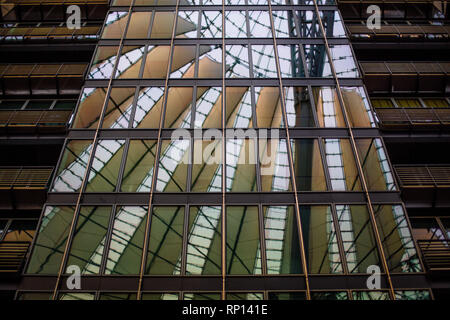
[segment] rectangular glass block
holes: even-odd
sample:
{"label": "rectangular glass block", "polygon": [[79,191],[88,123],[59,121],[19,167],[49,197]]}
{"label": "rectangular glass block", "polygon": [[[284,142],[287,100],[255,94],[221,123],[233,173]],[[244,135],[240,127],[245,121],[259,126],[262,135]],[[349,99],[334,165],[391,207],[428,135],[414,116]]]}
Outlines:
{"label": "rectangular glass block", "polygon": [[106,19],[102,34],[100,39],[121,39],[124,34],[127,25],[129,14],[125,11],[117,11],[113,12],[110,12]]}
{"label": "rectangular glass block", "polygon": [[144,55],[145,50],[145,46],[124,46],[121,50],[121,55],[118,62],[116,71],[115,76],[116,79],[138,79],[140,76],[140,71],[142,62]]}
{"label": "rectangular glass block", "polygon": [[142,79],[165,79],[167,75],[168,69],[169,59],[171,51],[169,45],[164,45],[158,46],[148,45],[147,52]]}
{"label": "rectangular glass block", "polygon": [[348,121],[352,127],[376,127],[375,121],[373,117],[368,99],[364,89],[364,87],[341,87],[341,90],[344,102],[348,115]]}
{"label": "rectangular glass block", "polygon": [[275,58],[275,53],[273,45],[251,45],[251,49],[253,65],[253,78],[277,78],[278,76]]}

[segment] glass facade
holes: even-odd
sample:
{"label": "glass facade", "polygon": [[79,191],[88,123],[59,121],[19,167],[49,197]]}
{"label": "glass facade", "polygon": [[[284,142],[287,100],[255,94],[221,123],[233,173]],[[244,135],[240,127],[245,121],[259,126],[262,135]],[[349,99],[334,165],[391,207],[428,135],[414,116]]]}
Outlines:
{"label": "glass facade", "polygon": [[[383,142],[377,130],[359,70],[335,3],[331,1],[255,1],[113,0],[92,60],[50,191],[26,273],[57,277],[53,299],[248,300],[295,300],[310,299],[329,300],[406,299],[414,296],[427,297],[423,291],[395,287],[390,277],[397,273],[418,273],[422,270]],[[125,276],[135,280],[124,283],[127,292],[97,287],[88,292],[67,292],[61,279],[70,265],[77,265],[85,277],[99,276],[106,281],[124,281]],[[352,277],[367,275],[373,264],[380,269],[383,280],[381,290],[369,291]],[[161,281],[175,277],[186,281],[182,288],[157,287]],[[317,275],[329,277],[329,288],[316,288],[313,280]],[[349,277],[348,287],[334,288],[333,277]],[[33,293],[23,292],[22,299],[33,298]]]}

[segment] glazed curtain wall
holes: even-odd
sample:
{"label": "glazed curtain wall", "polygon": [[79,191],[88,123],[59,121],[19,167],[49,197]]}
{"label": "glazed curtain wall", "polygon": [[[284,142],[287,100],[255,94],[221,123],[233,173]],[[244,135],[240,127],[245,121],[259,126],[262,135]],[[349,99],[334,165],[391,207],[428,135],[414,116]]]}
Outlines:
{"label": "glazed curtain wall", "polygon": [[[353,299],[385,298],[396,299],[414,296],[398,292],[390,280],[390,274],[422,272],[421,266],[382,140],[378,133],[356,62],[338,11],[333,1],[268,2],[263,0],[197,1],[113,1],[86,79],[50,191],[50,200],[45,208],[26,273],[58,276],[52,298],[69,297],[60,290],[61,279],[70,264],[79,266],[84,276],[134,275],[142,279],[153,276],[220,276],[225,285],[209,298],[315,298],[323,296],[309,288],[308,276],[367,274],[369,265],[378,265],[388,281],[382,291],[345,291],[330,296]],[[270,292],[235,294],[226,289],[226,278],[235,275],[252,277],[285,275],[300,276],[307,289],[296,295]],[[232,200],[245,194],[259,197],[258,203]],[[183,298],[198,299],[206,296],[192,288]],[[371,198],[376,193],[398,200],[379,203]],[[158,195],[174,195],[169,204],[158,203]],[[132,297],[146,299],[140,286]],[[313,203],[303,200],[307,194],[315,196]],[[188,195],[188,202],[177,200],[179,195]],[[209,203],[195,200],[215,196]],[[92,297],[101,298],[109,296],[97,292]],[[170,293],[154,296],[173,299]],[[332,195],[339,195],[345,200],[335,201]]]}

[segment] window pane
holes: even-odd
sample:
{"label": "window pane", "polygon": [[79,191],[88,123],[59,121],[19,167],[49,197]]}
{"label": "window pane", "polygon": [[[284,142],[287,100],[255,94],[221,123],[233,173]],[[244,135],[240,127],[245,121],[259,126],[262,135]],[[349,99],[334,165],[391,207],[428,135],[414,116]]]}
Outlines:
{"label": "window pane", "polygon": [[226,294],[226,300],[263,300],[263,294],[261,293],[230,293]]}
{"label": "window pane", "polygon": [[201,15],[200,38],[215,38],[217,39],[222,38],[222,13],[219,11],[201,11]]}
{"label": "window pane", "polygon": [[104,39],[120,39],[124,33],[128,19],[128,12],[121,12],[110,12],[106,20],[104,29],[101,38]]}
{"label": "window pane", "polygon": [[261,262],[260,243],[258,217],[258,207],[254,206],[230,206],[226,208],[227,214],[226,218],[227,224],[227,237],[226,241],[227,253],[227,274],[261,274]]}
{"label": "window pane", "polygon": [[95,152],[94,159],[93,159],[86,189],[86,192],[114,192],[116,188],[120,165],[121,165],[123,151],[125,140],[99,140]]}
{"label": "window pane", "polygon": [[167,74],[170,54],[170,46],[162,46],[164,45],[157,46],[149,45],[147,50],[148,50],[145,62],[143,74],[143,79],[165,79]]}
{"label": "window pane", "polygon": [[322,191],[327,190],[321,156],[317,139],[291,139],[291,145],[293,156],[293,165],[296,181],[298,191]]}
{"label": "window pane", "polygon": [[395,291],[395,296],[397,300],[431,300],[431,296],[429,291],[427,290],[407,290],[403,291]]}
{"label": "window pane", "polygon": [[225,18],[225,27],[226,32],[225,34],[226,38],[247,38],[246,15],[246,11],[226,11]]}
{"label": "window pane", "polygon": [[159,206],[154,206],[152,212],[151,218],[150,239],[148,253],[147,252],[146,274],[169,275],[180,274],[181,268],[181,255],[183,234],[184,206],[171,207]]}
{"label": "window pane", "polygon": [[305,56],[306,64],[308,68],[310,78],[311,77],[332,77],[331,67],[329,61],[326,51],[325,46],[321,44],[305,44],[304,47]]}
{"label": "window pane", "polygon": [[249,87],[226,87],[226,122],[228,128],[248,128],[253,126],[252,111],[251,92]]}
{"label": "window pane", "polygon": [[422,270],[412,236],[408,225],[406,216],[401,205],[380,205],[374,206],[374,210],[379,231],[388,266],[391,272],[421,272]]}
{"label": "window pane", "polygon": [[97,50],[92,63],[91,68],[87,76],[88,79],[108,79],[112,76],[114,67],[116,62],[118,51],[118,46],[98,46]]}
{"label": "window pane", "polygon": [[195,114],[194,123],[194,128],[221,128],[222,126],[221,122],[222,116],[222,87],[197,87],[197,97]]}
{"label": "window pane", "polygon": [[[194,78],[195,74],[196,56],[197,50],[197,46],[191,45],[174,45],[173,49],[171,71],[169,78],[182,78],[186,79],[190,78]],[[201,46],[200,49],[201,54],[209,50],[209,46]]]}
{"label": "window pane", "polygon": [[300,51],[300,45],[277,45],[278,54],[280,65],[281,76],[287,78],[292,78],[292,77],[296,78],[305,76],[305,72],[303,66],[302,59]]}
{"label": "window pane", "polygon": [[219,293],[184,293],[184,299],[182,300],[221,300],[221,294]]}
{"label": "window pane", "polygon": [[66,268],[72,265],[78,266],[81,270],[81,274],[98,274],[100,270],[109,222],[111,210],[111,207],[94,207],[82,206],[79,213],[76,227],[74,232],[74,236],[69,254]]}
{"label": "window pane", "polygon": [[111,88],[108,104],[106,108],[105,114],[103,118],[102,128],[109,129],[127,129],[132,111],[135,90],[134,86],[133,88]]}
{"label": "window pane", "polygon": [[349,299],[346,291],[337,291],[335,292],[311,292],[311,299],[314,300],[347,300]]}
{"label": "window pane", "polygon": [[156,140],[131,140],[128,151],[121,187],[121,191],[126,192],[149,192],[151,188],[156,147]]}
{"label": "window pane", "polygon": [[288,157],[287,144],[285,139],[259,139],[260,162],[262,190],[263,192],[278,191],[290,191],[292,190],[290,169]]}
{"label": "window pane", "polygon": [[59,269],[66,244],[67,237],[69,232],[72,221],[75,208],[68,206],[47,206],[44,211],[41,223],[26,273],[31,274],[57,274]]}
{"label": "window pane", "polygon": [[154,20],[151,29],[150,39],[170,39],[172,35],[174,22],[175,18],[175,11],[173,12],[156,12]]}
{"label": "window pane", "polygon": [[147,218],[147,207],[129,206],[117,207],[114,219],[112,233],[106,265],[105,274],[126,275],[128,274],[135,275],[139,274],[140,270],[142,254],[142,249]]}
{"label": "window pane", "polygon": [[289,127],[315,127],[315,123],[308,87],[285,87],[286,110],[288,121]]}
{"label": "window pane", "polygon": [[249,11],[249,22],[250,34],[251,38],[272,38],[272,33],[269,12],[267,11]]}
{"label": "window pane", "polygon": [[186,270],[186,274],[191,275],[204,275],[209,274],[216,275],[221,274],[221,207],[217,206],[202,206],[198,207],[190,206],[188,234]]}
{"label": "window pane", "polygon": [[161,152],[158,165],[158,172],[156,184],[156,191],[163,192],[181,192],[186,191],[186,184],[188,168],[190,148],[190,141],[185,139],[186,140],[164,140],[161,144]]}
{"label": "window pane", "polygon": [[313,87],[312,89],[314,101],[316,108],[317,116],[320,127],[344,127],[346,126],[342,111],[335,88],[329,87]]}
{"label": "window pane", "polygon": [[336,208],[338,221],[343,244],[344,251],[346,258],[347,266],[350,273],[367,273],[367,267],[373,265],[377,265],[381,267],[381,263],[372,226],[367,208],[365,205],[337,205]]}
{"label": "window pane", "polygon": [[198,11],[187,11],[179,10],[178,13],[176,32],[176,38],[182,38],[186,37],[189,38],[197,38],[197,29],[199,13]]}
{"label": "window pane", "polygon": [[191,191],[196,192],[221,192],[222,176],[222,145],[220,140],[194,140],[194,152],[192,170],[192,180]]}
{"label": "window pane", "polygon": [[322,22],[324,27],[325,33],[327,38],[338,37],[344,37],[346,36],[342,21],[341,22],[340,16],[338,11],[334,11],[328,10],[326,11],[320,11],[320,14]]}
{"label": "window pane", "polygon": [[249,78],[249,63],[248,46],[242,45],[226,45],[226,64],[228,68],[226,75],[226,77],[231,78]]}
{"label": "window pane", "polygon": [[177,300],[179,299],[178,294],[174,293],[143,293],[142,296],[142,300]]}
{"label": "window pane", "polygon": [[292,11],[273,11],[273,17],[275,33],[277,38],[281,38],[296,37],[297,33],[295,27]]}
{"label": "window pane", "polygon": [[251,48],[253,64],[253,78],[278,78],[275,58],[274,45],[252,45]]}
{"label": "window pane", "polygon": [[53,183],[52,192],[77,192],[81,187],[89,158],[93,145],[91,140],[70,140],[67,144],[63,153],[60,164]]}
{"label": "window pane", "polygon": [[222,50],[221,46],[215,45],[209,46],[201,46],[199,56],[198,78],[222,78]]}
{"label": "window pane", "polygon": [[58,298],[60,300],[94,300],[95,295],[92,293],[61,293]]}
{"label": "window pane", "polygon": [[100,300],[136,300],[136,293],[101,293],[100,296]]}
{"label": "window pane", "polygon": [[263,206],[264,214],[264,231],[266,251],[267,267],[268,274],[303,274],[300,252],[300,244],[298,234],[298,226],[296,217],[293,206]]}
{"label": "window pane", "polygon": [[121,51],[121,55],[117,67],[115,78],[126,79],[130,78],[135,79],[139,79],[140,73],[141,65],[145,50],[145,46],[124,46]]}
{"label": "window pane", "polygon": [[390,300],[389,294],[388,292],[378,291],[353,291],[352,293],[354,301],[355,300]]}
{"label": "window pane", "polygon": [[226,152],[226,192],[240,192],[257,191],[256,178],[256,148],[254,139],[227,139]]}
{"label": "window pane", "polygon": [[159,128],[160,124],[160,120],[163,101],[164,88],[158,87],[148,87],[146,88],[142,88],[139,93],[136,105],[136,110],[133,123],[133,128]]}
{"label": "window pane", "polygon": [[363,87],[341,87],[341,89],[345,106],[348,113],[349,122],[352,127],[376,127],[370,107],[368,100]]}
{"label": "window pane", "polygon": [[284,123],[282,113],[282,107],[280,95],[280,91],[279,87],[255,87],[256,101],[256,111],[257,123],[259,128],[277,128],[284,127]]}
{"label": "window pane", "polygon": [[131,39],[145,39],[147,38],[149,26],[152,19],[152,12],[132,12],[131,15],[130,22],[127,31],[126,38]]}
{"label": "window pane", "polygon": [[360,76],[358,69],[356,65],[355,60],[352,53],[350,45],[330,45],[330,50],[335,70],[337,77],[356,78]]}
{"label": "window pane", "polygon": [[302,226],[304,243],[306,254],[308,267],[308,271],[313,274],[322,274],[343,273],[342,263],[340,257],[338,242],[332,216],[331,207],[327,206],[300,206],[300,211]]}
{"label": "window pane", "polygon": [[269,292],[268,295],[268,300],[306,300],[306,293],[304,292]]}

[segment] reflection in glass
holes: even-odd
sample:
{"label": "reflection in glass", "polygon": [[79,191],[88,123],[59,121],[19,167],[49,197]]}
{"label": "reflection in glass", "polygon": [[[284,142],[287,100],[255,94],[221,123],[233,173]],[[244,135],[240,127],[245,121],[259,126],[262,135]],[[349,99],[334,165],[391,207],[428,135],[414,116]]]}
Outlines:
{"label": "reflection in glass", "polygon": [[194,147],[192,171],[192,177],[191,192],[221,192],[222,174],[222,145],[220,140],[194,140]]}
{"label": "reflection in glass", "polygon": [[312,89],[319,125],[321,127],[344,127],[346,126],[341,107],[338,98],[337,93],[335,88],[329,87],[313,87]]}
{"label": "reflection in glass", "polygon": [[249,87],[226,87],[226,119],[227,127],[232,128],[247,128],[252,127],[252,113],[251,96],[251,92]]}
{"label": "reflection in glass", "polygon": [[117,69],[115,74],[115,78],[119,78],[123,79],[132,78],[136,79],[139,78],[140,74],[142,59],[144,55],[145,47],[143,46],[123,46],[119,60],[117,65]]}
{"label": "reflection in glass", "polygon": [[104,292],[106,293],[101,293],[99,297],[100,300],[136,300],[137,296],[136,293],[109,293]]}
{"label": "reflection in glass", "polygon": [[82,92],[78,108],[75,117],[73,128],[77,128],[96,129],[102,112],[103,107],[106,94],[107,88],[97,87],[99,88],[84,88]]}
{"label": "reflection in glass", "polygon": [[221,300],[221,294],[219,293],[209,293],[198,292],[194,293],[184,293],[184,299],[182,300]]}
{"label": "reflection in glass", "polygon": [[325,32],[327,38],[338,37],[344,37],[346,36],[342,21],[341,22],[340,16],[338,11],[334,11],[328,10],[326,11],[320,11],[320,15]]}
{"label": "reflection in glass", "polygon": [[[82,206],[78,214],[77,223],[68,257],[67,266],[76,265],[81,269],[81,274],[98,274],[100,270],[109,222],[111,210],[111,207],[102,206],[98,207]],[[66,272],[71,273],[68,269]]]}
{"label": "reflection in glass", "polygon": [[394,191],[396,188],[390,166],[380,138],[375,138],[373,139],[357,139],[355,140],[358,153],[361,160],[361,164],[366,180],[367,186],[370,191]]}
{"label": "reflection in glass", "polygon": [[164,121],[164,128],[190,128],[191,116],[191,112],[193,93],[193,87],[171,87],[168,91],[168,95],[167,100]]}
{"label": "reflection in glass", "polygon": [[317,291],[319,292],[311,292],[311,300],[347,300],[349,299],[346,291],[337,291],[321,292]]}
{"label": "reflection in glass", "polygon": [[300,252],[300,244],[298,234],[298,226],[296,217],[293,206],[263,206],[264,222],[264,230],[267,265],[267,274],[302,274],[302,268]]}
{"label": "reflection in glass", "polygon": [[92,293],[61,293],[58,298],[58,300],[94,300],[95,295]]}
{"label": "reflection in glass", "polygon": [[325,179],[322,161],[317,139],[291,139],[291,144],[294,172],[298,191],[323,191],[327,189]]}
{"label": "reflection in glass", "polygon": [[188,231],[186,267],[186,274],[190,275],[221,274],[221,206],[198,206],[200,207],[190,206]]}
{"label": "reflection in glass", "polygon": [[227,294],[226,295],[226,300],[263,300],[263,293],[229,293]]}
{"label": "reflection in glass", "polygon": [[119,47],[115,46],[98,46],[93,60],[91,66],[91,68],[87,76],[88,79],[107,79],[111,78],[117,58],[118,50]]}
{"label": "reflection in glass", "polygon": [[272,31],[269,13],[268,11],[248,11],[249,19],[250,38],[272,38]]}
{"label": "reflection in glass", "polygon": [[226,11],[225,16],[225,38],[246,38],[247,36],[246,19],[246,15],[245,11]]}
{"label": "reflection in glass", "polygon": [[149,246],[147,255],[146,274],[169,275],[176,274],[180,274],[181,266],[181,256],[183,233],[184,210],[184,206],[154,206],[152,210]]}
{"label": "reflection in glass", "polygon": [[161,144],[161,154],[159,159],[156,186],[156,191],[163,192],[181,192],[186,191],[186,181],[188,168],[190,148],[189,149],[190,144],[189,140],[163,140]]}
{"label": "reflection in glass", "polygon": [[376,127],[375,123],[367,97],[365,91],[363,87],[341,87],[341,89],[345,106],[348,113],[348,121],[352,127]]}
{"label": "reflection in glass", "polygon": [[170,54],[170,46],[166,45],[161,45],[157,46],[149,45],[147,49],[147,53],[142,78],[145,79],[165,79],[167,74]]}
{"label": "reflection in glass", "polygon": [[221,46],[215,45],[211,46],[201,46],[200,49],[201,51],[199,57],[198,78],[222,78],[222,50]]}
{"label": "reflection in glass", "polygon": [[194,118],[194,128],[221,128],[222,126],[221,122],[222,114],[222,87],[197,87],[197,97],[195,113]]}
{"label": "reflection in glass", "polygon": [[331,210],[330,206],[300,206],[300,211],[304,243],[308,267],[308,271],[313,274],[322,274],[343,273],[342,263],[340,259],[339,248]]}
{"label": "reflection in glass", "polygon": [[254,139],[227,139],[226,150],[226,192],[241,192],[256,191],[257,187],[256,182],[256,148]]}
{"label": "reflection in glass", "polygon": [[261,178],[262,192],[273,191],[292,191],[291,181],[291,177],[288,159],[287,143],[285,139],[259,139],[260,162]]}
{"label": "reflection in glass", "polygon": [[101,38],[104,39],[121,39],[126,27],[128,19],[128,12],[122,11],[117,11],[115,12],[110,12],[106,19],[105,24]]}
{"label": "reflection in glass", "polygon": [[310,98],[309,94],[308,87],[285,87],[286,110],[288,122],[288,127],[315,127],[315,122]]}
{"label": "reflection in glass", "polygon": [[358,78],[360,75],[353,56],[350,45],[330,45],[329,47],[335,70],[337,77],[354,78]]}
{"label": "reflection in glass", "polygon": [[352,292],[353,300],[390,300],[389,294],[388,292],[380,291],[354,291]]}
{"label": "reflection in glass", "polygon": [[305,72],[303,66],[302,59],[300,51],[300,45],[277,45],[280,68],[281,76],[287,78],[292,78],[292,77],[296,78],[305,76]]}
{"label": "reflection in glass", "polygon": [[142,255],[142,249],[146,224],[146,216],[148,208],[143,206],[123,206],[117,208],[113,224],[111,239],[108,252],[106,265],[105,274],[114,274],[118,275],[125,274],[135,275],[139,274]]}
{"label": "reflection in glass", "polygon": [[309,73],[309,77],[332,77],[331,67],[329,61],[327,53],[324,45],[320,44],[304,44],[305,59],[306,63]]}
{"label": "reflection in glass", "polygon": [[231,78],[249,78],[249,63],[248,46],[242,45],[226,45],[226,60],[227,70],[226,77]]}
{"label": "reflection in glass", "polygon": [[132,12],[130,20],[125,38],[132,39],[145,39],[147,38],[149,26],[152,19],[152,12]]}
{"label": "reflection in glass", "polygon": [[149,87],[140,89],[136,104],[136,109],[133,122],[133,128],[159,128],[162,106],[163,102],[164,88],[158,87]]}
{"label": "reflection in glass", "polygon": [[226,210],[227,232],[226,242],[227,252],[227,274],[261,274],[261,260],[258,215],[258,207],[254,206],[228,206]]}
{"label": "reflection in glass", "polygon": [[150,39],[170,39],[172,35],[173,28],[175,17],[175,11],[171,12],[159,12],[157,11],[151,28]]}
{"label": "reflection in glass", "polygon": [[[322,34],[318,20],[314,10],[298,10],[295,12],[295,16],[298,21],[298,25],[300,30],[300,36],[303,38],[317,38],[322,37]],[[301,4],[301,2],[306,2],[306,4],[314,4],[312,0],[303,0],[301,1],[293,1],[297,4]]]}
{"label": "reflection in glass", "polygon": [[222,13],[219,11],[201,11],[200,38],[222,38]]}
{"label": "reflection in glass", "polygon": [[339,191],[361,191],[361,186],[359,177],[350,143],[347,139],[324,139],[326,160],[331,182],[332,190]]}
{"label": "reflection in glass", "polygon": [[141,300],[178,300],[179,298],[177,293],[143,293],[142,296]]}
{"label": "reflection in glass", "polygon": [[431,296],[429,291],[427,290],[407,290],[403,291],[395,291],[395,294],[396,300],[431,300]]}
{"label": "reflection in glass", "polygon": [[421,272],[422,270],[412,236],[408,224],[406,216],[401,205],[375,205],[374,210],[379,232],[388,266],[391,272]]}
{"label": "reflection in glass", "polygon": [[128,88],[121,88],[113,87],[110,91],[108,103],[103,117],[102,128],[109,129],[124,129],[128,128],[129,123],[132,111],[135,89],[134,87]]}
{"label": "reflection in glass", "polygon": [[77,192],[81,187],[86,170],[87,164],[93,145],[91,140],[69,140],[65,148],[53,183],[52,192]]}
{"label": "reflection in glass", "polygon": [[282,38],[295,37],[297,36],[296,32],[295,25],[293,22],[293,15],[291,11],[273,11],[273,17],[275,33],[277,38]]}
{"label": "reflection in glass", "polygon": [[257,123],[259,128],[277,128],[284,127],[284,123],[282,113],[282,105],[280,95],[280,91],[279,87],[255,87],[256,101],[256,111]]}
{"label": "reflection in glass", "polygon": [[268,300],[306,300],[306,293],[304,292],[299,291],[297,292],[268,292]]}
{"label": "reflection in glass", "polygon": [[274,45],[252,45],[251,48],[253,64],[253,78],[277,78],[277,71],[275,59]]}
{"label": "reflection in glass", "polygon": [[126,140],[99,140],[97,145],[89,174],[88,181],[86,188],[86,192],[113,192],[116,188],[120,165],[122,160],[123,148]]}
{"label": "reflection in glass", "polygon": [[367,268],[371,265],[376,265],[381,266],[376,243],[374,233],[367,208],[365,205],[337,205],[336,208],[337,216],[345,255],[348,269],[350,273],[367,273]]}
{"label": "reflection in glass", "polygon": [[26,273],[31,274],[58,274],[60,266],[70,228],[72,221],[75,208],[68,206],[47,206],[44,211],[38,233],[29,262]]}

